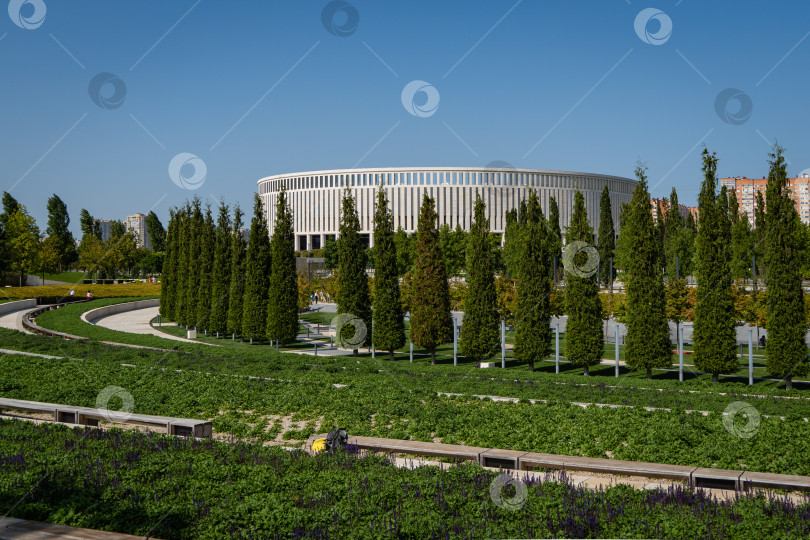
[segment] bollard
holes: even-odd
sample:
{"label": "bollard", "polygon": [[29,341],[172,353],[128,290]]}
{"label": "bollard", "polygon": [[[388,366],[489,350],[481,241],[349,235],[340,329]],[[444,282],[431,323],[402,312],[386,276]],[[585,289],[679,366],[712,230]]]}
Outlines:
{"label": "bollard", "polygon": [[679,333],[678,338],[679,342],[678,346],[679,350],[679,381],[682,382],[683,380],[683,359],[684,355],[683,346],[683,327],[679,327]]}
{"label": "bollard", "polygon": [[754,385],[753,376],[753,353],[752,344],[753,336],[752,338],[753,330],[749,327],[748,351],[749,355],[749,385]]}
{"label": "bollard", "polygon": [[620,374],[619,355],[619,325],[618,322],[615,326],[615,377],[618,378]]}
{"label": "bollard", "polygon": [[502,369],[505,369],[505,322],[502,318],[501,325],[501,359]]}
{"label": "bollard", "polygon": [[277,338],[275,341],[276,349],[277,354],[279,351],[279,341]]}
{"label": "bollard", "polygon": [[555,373],[559,375],[559,323],[556,323],[555,328],[555,343],[556,341],[555,350]]}
{"label": "bollard", "polygon": [[317,342],[315,342],[314,345],[314,356],[317,356],[318,354],[318,349]]}
{"label": "bollard", "polygon": [[453,322],[453,356],[454,366],[457,366],[457,334],[458,336],[457,327],[454,319]]}
{"label": "bollard", "polygon": [[235,333],[232,333],[232,341],[236,340],[235,339]]}
{"label": "bollard", "polygon": [[413,363],[413,343],[414,342],[410,341],[410,363]]}

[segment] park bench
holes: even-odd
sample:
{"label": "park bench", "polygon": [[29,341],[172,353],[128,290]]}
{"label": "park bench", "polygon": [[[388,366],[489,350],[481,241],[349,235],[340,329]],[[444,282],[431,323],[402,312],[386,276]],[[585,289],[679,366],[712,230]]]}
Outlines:
{"label": "park bench", "polygon": [[79,425],[98,426],[98,421],[116,421],[123,424],[141,425],[149,427],[165,429],[168,434],[175,435],[211,438],[212,434],[211,421],[139,414],[124,414],[104,409],[100,409],[4,398],[0,398],[0,410],[7,409],[30,412],[52,414],[55,422]]}
{"label": "park bench", "polygon": [[[355,436],[349,436],[348,443],[366,451],[448,458],[476,461],[482,466],[521,470],[549,469],[662,479],[682,481],[697,488],[734,489],[757,488],[793,491],[810,491],[810,477],[802,476],[740,471],[656,463],[526,452],[514,450],[486,448],[427,442]],[[326,434],[311,436],[306,447],[310,449],[314,439],[325,438]]]}
{"label": "park bench", "polygon": [[693,467],[665,464],[638,462],[612,459],[554,455],[535,453],[529,453],[520,458],[519,468],[523,470],[534,468],[575,470],[596,473],[671,479],[692,482],[692,472],[697,468]]}

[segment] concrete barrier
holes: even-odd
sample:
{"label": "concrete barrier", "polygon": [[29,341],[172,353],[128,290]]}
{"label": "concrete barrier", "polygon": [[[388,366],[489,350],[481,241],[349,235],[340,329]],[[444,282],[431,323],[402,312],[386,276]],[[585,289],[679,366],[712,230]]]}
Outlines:
{"label": "concrete barrier", "polygon": [[24,299],[26,300],[12,301],[13,302],[0,303],[0,316],[2,316],[10,313],[27,309],[35,308],[37,304],[36,303],[36,299]]}
{"label": "concrete barrier", "polygon": [[104,317],[116,314],[140,309],[159,306],[160,299],[150,299],[146,300],[142,300],[109,305],[84,312],[81,316],[81,320],[90,324],[95,324],[95,321]]}

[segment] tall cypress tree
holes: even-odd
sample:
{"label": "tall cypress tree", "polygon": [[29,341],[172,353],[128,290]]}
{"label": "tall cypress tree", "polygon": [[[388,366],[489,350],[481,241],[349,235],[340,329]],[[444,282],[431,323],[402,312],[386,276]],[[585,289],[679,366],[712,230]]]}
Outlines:
{"label": "tall cypress tree", "polygon": [[267,334],[269,339],[279,340],[282,344],[294,342],[299,328],[298,315],[298,284],[294,246],[293,216],[287,201],[286,191],[282,188],[277,197],[273,237],[271,243],[272,272],[270,278],[267,326]]}
{"label": "tall cypress tree", "polygon": [[[602,308],[596,274],[588,270],[588,253],[580,249],[573,257],[566,268],[566,285],[565,300],[568,319],[566,327],[565,356],[575,366],[583,366],[585,376],[589,375],[589,366],[600,364],[604,347],[604,337],[602,331]],[[573,211],[570,224],[566,234],[566,243],[570,245],[575,242],[586,242],[589,246],[593,239],[593,230],[589,223],[582,192],[576,191]]]}
{"label": "tall cypress tree", "polygon": [[161,287],[160,306],[159,311],[162,317],[170,320],[174,320],[174,311],[176,296],[177,247],[176,243],[177,229],[177,209],[171,208],[166,238],[165,253],[163,261],[163,266],[161,270]]}
{"label": "tall cypress tree", "polygon": [[766,231],[765,254],[767,292],[766,299],[766,308],[768,327],[767,358],[766,366],[769,374],[784,378],[786,389],[791,390],[793,377],[805,377],[810,369],[807,356],[807,347],[804,341],[807,326],[801,274],[802,225],[787,186],[786,163],[781,146],[775,145],[769,156],[770,167],[766,195]]}
{"label": "tall cypress tree", "polygon": [[525,223],[522,227],[522,244],[519,255],[516,291],[517,295],[517,305],[515,315],[515,341],[514,354],[517,359],[528,363],[530,370],[534,371],[534,362],[541,360],[551,352],[551,330],[550,326],[551,310],[550,298],[551,290],[551,281],[549,277],[549,269],[550,263],[548,241],[549,235],[547,223],[542,213],[536,192],[530,188],[525,213]]}
{"label": "tall cypress tree", "polygon": [[229,251],[231,240],[229,209],[223,200],[219,207],[215,238],[215,249],[212,274],[211,307],[211,313],[209,323],[210,332],[218,336],[227,333],[227,321],[229,301],[230,277],[230,268]]}
{"label": "tall cypress tree", "polygon": [[697,288],[693,337],[694,343],[694,362],[698,369],[712,374],[712,381],[717,382],[720,373],[733,373],[739,368],[736,353],[736,336],[729,261],[730,223],[723,212],[721,199],[716,193],[717,179],[716,175],[717,157],[704,148],[703,155],[703,167],[704,177],[699,198],[699,218],[696,242],[697,260],[696,274]]}
{"label": "tall cypress tree", "polygon": [[[519,220],[519,215],[517,209],[511,209],[505,213],[505,224],[503,254],[504,261],[507,272],[510,277],[516,278],[519,272],[518,268],[520,264],[521,255],[520,253],[523,243],[522,235],[524,231],[523,223],[523,219]],[[525,213],[525,209],[521,216]]]}
{"label": "tall cypress tree", "polygon": [[756,271],[758,280],[765,277],[766,270],[764,252],[765,252],[767,234],[766,232],[767,222],[765,218],[766,205],[761,191],[757,191],[755,199],[756,203],[754,211],[754,229],[752,237],[753,242],[752,253],[756,260]]}
{"label": "tall cypress tree", "polygon": [[459,344],[462,355],[476,360],[477,365],[494,354],[499,346],[499,320],[497,308],[497,298],[492,261],[489,221],[485,213],[487,208],[477,192],[473,210],[473,220],[468,237],[467,246],[467,291],[464,301],[464,315]]}
{"label": "tall cypress tree", "polygon": [[[605,185],[601,194],[600,203],[600,222],[598,234],[598,251],[600,259],[600,279],[603,286],[609,286],[615,274],[615,266],[611,264],[615,249],[615,232],[612,215],[611,203],[609,191],[607,185]],[[612,266],[614,274],[610,275]]]}
{"label": "tall cypress tree", "polygon": [[261,199],[256,193],[254,199],[254,209],[245,261],[245,276],[242,318],[242,338],[261,341],[265,339],[268,307],[268,299],[270,264],[270,248],[269,233]]}
{"label": "tall cypress tree", "polygon": [[620,234],[625,235],[628,255],[626,262],[625,278],[627,314],[626,363],[631,368],[645,370],[647,378],[652,378],[652,368],[668,367],[671,363],[671,355],[668,320],[666,314],[666,300],[661,269],[659,238],[650,210],[650,198],[647,190],[646,169],[640,162],[635,171],[638,181],[627,209],[627,218]]}
{"label": "tall cypress tree", "polygon": [[204,220],[201,208],[201,200],[195,196],[192,202],[189,220],[186,259],[187,276],[183,306],[185,324],[196,327],[197,323],[197,296],[199,292],[200,275],[199,266],[203,232]]}
{"label": "tall cypress tree", "polygon": [[375,265],[373,315],[374,327],[373,344],[379,349],[389,351],[389,360],[395,360],[394,351],[405,344],[405,331],[398,275],[393,215],[389,206],[389,201],[381,184],[378,189],[374,221],[374,257]]}
{"label": "tall cypress tree", "polygon": [[242,336],[242,321],[245,279],[245,266],[246,244],[241,231],[243,213],[237,204],[234,209],[232,226],[229,241],[229,272],[230,276],[229,283],[227,326],[227,332],[234,337],[237,333]]}
{"label": "tall cypress tree", "polygon": [[197,266],[200,278],[198,292],[196,298],[196,316],[198,329],[207,332],[209,328],[209,320],[212,302],[213,270],[215,243],[215,227],[212,216],[210,205],[207,205],[200,237],[200,257]]}
{"label": "tall cypress tree", "polygon": [[353,197],[347,187],[343,194],[338,247],[339,256],[338,269],[337,313],[353,318],[360,319],[366,327],[367,334],[363,336],[359,335],[356,326],[347,323],[341,327],[341,335],[344,341],[354,346],[353,355],[357,356],[359,348],[367,342],[372,329],[371,301],[366,271],[367,259],[364,246],[359,233],[360,224]]}
{"label": "tall cypress tree", "polygon": [[[556,260],[557,274],[555,279],[559,282],[563,275],[562,268],[562,235],[560,221],[558,204],[555,197],[551,196],[549,200],[549,243],[550,256]],[[550,268],[550,276],[554,278],[554,264]]]}
{"label": "tall cypress tree", "polygon": [[681,276],[687,275],[680,270],[685,268],[684,263],[686,262],[680,248],[680,244],[684,222],[679,210],[679,203],[676,189],[673,187],[670,198],[665,220],[666,226],[664,238],[664,247],[666,274],[669,280],[674,280]]}
{"label": "tall cypress tree", "polygon": [[173,317],[178,324],[184,326],[188,324],[186,320],[185,298],[185,294],[188,278],[188,259],[190,232],[190,205],[187,200],[185,204],[177,213],[177,260],[175,273],[175,283]]}
{"label": "tall cypress tree", "polygon": [[421,205],[416,236],[416,245],[412,275],[410,330],[410,337],[414,344],[429,351],[431,355],[431,365],[436,363],[435,351],[438,346],[452,340],[453,332],[448,282],[439,242],[439,235],[437,226],[438,218],[435,208],[435,201],[425,191]]}

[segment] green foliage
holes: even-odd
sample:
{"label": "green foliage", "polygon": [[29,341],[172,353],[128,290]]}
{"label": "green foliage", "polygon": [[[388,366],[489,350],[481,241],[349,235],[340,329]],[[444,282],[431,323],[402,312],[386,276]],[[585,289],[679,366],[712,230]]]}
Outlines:
{"label": "green foliage", "polygon": [[712,374],[715,382],[720,374],[733,372],[737,370],[735,320],[731,286],[730,259],[730,242],[731,238],[730,223],[727,216],[727,202],[716,194],[717,179],[716,175],[717,157],[704,148],[703,155],[703,167],[704,177],[699,198],[699,219],[696,243],[696,262],[697,292],[693,335],[694,345],[694,362],[698,369]]}
{"label": "green foliage", "polygon": [[[561,281],[564,276],[562,260],[562,235],[560,221],[558,204],[554,196],[549,197],[549,231],[550,235],[549,242],[549,246],[550,256],[557,259],[557,281]],[[553,265],[550,276],[553,277]]]}
{"label": "green foliage", "polygon": [[[0,505],[16,508],[15,516],[46,522],[164,538],[299,537],[361,537],[365,538],[492,537],[710,537],[719,531],[732,538],[768,537],[807,536],[806,504],[789,504],[753,494],[741,494],[730,501],[719,501],[704,493],[679,486],[666,490],[636,490],[623,484],[589,492],[563,479],[527,482],[518,511],[498,506],[490,492],[498,473],[470,464],[446,467],[399,468],[384,456],[362,456],[347,449],[315,456],[252,444],[186,439],[148,433],[75,429],[3,420],[0,424],[0,452],[16,464],[0,471],[0,482],[9,487],[0,496]],[[41,449],[42,459],[28,460],[29,443]],[[575,415],[560,406],[541,411]],[[382,509],[396,509],[392,518],[383,518]],[[680,436],[689,440],[695,428],[681,431]],[[491,420],[495,408],[488,404],[484,415]],[[501,495],[508,500],[512,496],[506,488]],[[542,435],[532,428],[532,439]]]}
{"label": "green foliage", "polygon": [[467,234],[458,224],[455,230],[451,230],[449,225],[445,224],[439,228],[439,239],[447,274],[450,277],[458,275],[463,272],[465,267]]}
{"label": "green foliage", "polygon": [[25,272],[34,268],[37,258],[37,254],[40,247],[39,232],[35,219],[29,213],[24,205],[19,205],[16,210],[7,217],[5,234],[7,238],[6,248],[12,267],[20,274],[20,286],[22,286]]}
{"label": "green foliage", "polygon": [[175,313],[177,298],[178,248],[178,225],[179,217],[177,209],[173,207],[169,209],[170,217],[166,234],[165,251],[165,255],[162,261],[162,267],[158,270],[161,274],[161,278],[162,288],[161,292],[159,313],[164,319],[171,320],[175,320]]}
{"label": "green foliage", "polygon": [[396,246],[394,240],[393,216],[384,190],[381,185],[378,189],[374,220],[374,254],[375,264],[373,314],[373,345],[379,349],[389,351],[390,358],[394,360],[394,351],[405,344],[405,330],[398,275]]}
{"label": "green foliage", "polygon": [[274,229],[271,247],[272,272],[270,276],[270,283],[268,300],[267,331],[268,338],[272,340],[278,340],[282,343],[289,343],[295,341],[299,326],[298,319],[298,278],[294,250],[294,233],[292,213],[288,204],[286,191],[282,189],[279,193],[276,202]]}
{"label": "green foliage", "polygon": [[412,268],[414,259],[414,252],[416,244],[416,234],[409,235],[399,226],[394,236],[394,241],[396,249],[397,261],[397,266],[398,276],[403,277]]}
{"label": "green foliage", "polygon": [[[601,304],[595,269],[591,272],[587,271],[588,253],[580,249],[565,266],[566,289],[565,296],[567,313],[565,355],[572,364],[583,367],[587,376],[589,372],[589,367],[600,363],[604,346],[604,338],[601,326]],[[593,231],[589,223],[583,195],[578,190],[575,194],[574,206],[569,226],[566,232],[566,244],[577,242],[591,243],[593,239]]]}
{"label": "green foliage", "polygon": [[694,252],[694,231],[686,223],[680,213],[677,191],[673,187],[670,198],[666,218],[666,226],[664,240],[664,246],[666,274],[671,281],[690,275],[692,271]]}
{"label": "green foliage", "polygon": [[435,201],[424,192],[416,236],[415,262],[409,281],[411,285],[410,326],[410,337],[414,344],[431,352],[431,363],[435,365],[435,352],[437,347],[451,340],[453,334],[448,281],[440,247],[437,226],[438,217],[435,208]]}
{"label": "green foliage", "polygon": [[514,238],[518,238],[521,243],[515,269],[519,269],[516,288],[517,296],[515,319],[515,340],[514,353],[515,357],[528,364],[533,371],[535,360],[540,360],[550,353],[552,336],[550,325],[551,311],[551,281],[549,277],[550,260],[548,242],[549,236],[547,224],[541,210],[537,193],[530,189],[523,224],[515,223]]}
{"label": "green foliage", "polygon": [[330,270],[334,270],[338,268],[339,258],[338,247],[337,242],[331,235],[327,235],[323,252],[325,267]]}
{"label": "green foliage", "polygon": [[610,285],[615,276],[615,263],[612,276],[611,273],[611,260],[614,256],[615,246],[615,234],[609,190],[607,185],[605,185],[601,194],[600,201],[600,222],[598,234],[598,250],[600,262],[599,274],[599,279],[602,285],[606,287]]}
{"label": "green foliage", "polygon": [[211,312],[208,326],[210,334],[223,335],[227,332],[227,316],[229,301],[230,277],[229,253],[231,229],[228,205],[221,201],[219,209],[215,234],[214,255],[212,273],[211,304]]}
{"label": "green foliage", "polygon": [[229,291],[228,300],[227,333],[233,335],[242,333],[242,323],[245,277],[245,266],[246,244],[241,232],[243,214],[240,207],[236,204],[233,214],[232,226],[229,241]]}
{"label": "green foliage", "polygon": [[201,332],[210,330],[210,316],[213,294],[213,269],[216,245],[216,231],[212,216],[210,205],[206,209],[204,221],[200,236],[200,257],[195,262],[195,271],[199,273],[199,287],[196,299],[196,327]]}
{"label": "green foliage", "polygon": [[519,222],[517,209],[513,209],[506,212],[505,217],[505,224],[503,254],[503,259],[507,274],[514,277],[518,276],[521,257],[521,251],[525,241],[522,236],[525,230],[524,226],[525,216],[525,202],[522,206],[521,220]]}
{"label": "green foliage", "polygon": [[194,327],[198,324],[197,313],[197,296],[199,292],[200,275],[198,271],[198,263],[202,249],[204,222],[204,218],[201,209],[201,200],[195,196],[191,203],[185,241],[186,245],[186,282],[185,295],[182,307],[182,320],[184,324]]}
{"label": "green foliage", "polygon": [[[359,233],[360,225],[354,198],[347,187],[343,195],[340,228],[340,237],[338,241],[339,260],[338,269],[338,291],[337,295],[338,313],[350,315],[361,320],[366,327],[366,332],[370,335],[372,322],[371,301],[366,271],[367,263],[364,245]],[[367,342],[368,335],[360,335],[356,327],[350,324],[345,324],[342,328],[342,335],[347,343],[351,344],[356,351]]]}
{"label": "green foliage", "polygon": [[752,251],[752,234],[747,213],[740,214],[738,210],[738,204],[735,191],[732,191],[729,202],[731,221],[731,261],[730,266],[733,279],[747,279],[751,277]]}
{"label": "green foliage", "polygon": [[628,254],[625,271],[627,336],[626,341],[626,363],[632,368],[646,370],[647,377],[651,377],[652,369],[668,366],[671,362],[669,330],[666,314],[666,301],[663,283],[660,242],[650,211],[649,194],[647,190],[646,169],[642,164],[638,164],[635,171],[638,182],[628,207],[626,219],[622,231],[625,237]]}
{"label": "green foliage", "polygon": [[256,341],[263,341],[266,337],[266,331],[268,306],[269,277],[271,265],[271,257],[269,233],[262,203],[257,193],[254,197],[253,216],[251,220],[250,234],[245,259],[245,277],[242,318],[242,339]]}
{"label": "green foliage", "polygon": [[177,287],[173,317],[176,322],[181,325],[185,325],[189,324],[187,316],[186,300],[186,296],[185,292],[190,278],[189,252],[191,247],[191,233],[190,229],[191,223],[191,206],[187,200],[184,207],[178,211],[177,258],[178,258],[176,276]]}
{"label": "green foliage", "polygon": [[479,363],[493,355],[498,350],[500,343],[500,334],[497,299],[494,278],[494,274],[489,226],[484,203],[477,192],[473,210],[473,220],[467,240],[467,292],[464,303],[464,316],[459,341],[459,349],[464,356],[474,359]]}
{"label": "green foliage", "polygon": [[146,231],[150,241],[152,251],[160,252],[165,250],[166,240],[166,232],[159,218],[151,209],[146,218]]}
{"label": "green foliage", "polygon": [[55,263],[59,270],[67,270],[71,264],[77,260],[78,256],[76,250],[75,240],[68,227],[70,222],[66,204],[55,193],[47,200],[48,221],[46,232],[51,244],[50,248],[56,253]]}
{"label": "green foliage", "polygon": [[786,164],[782,147],[775,145],[770,155],[765,220],[766,239],[764,251],[767,289],[766,306],[768,325],[768,352],[767,369],[770,374],[784,379],[789,389],[793,378],[802,378],[810,372],[805,335],[807,327],[806,313],[802,289],[801,262],[801,243],[802,225],[787,186]]}

